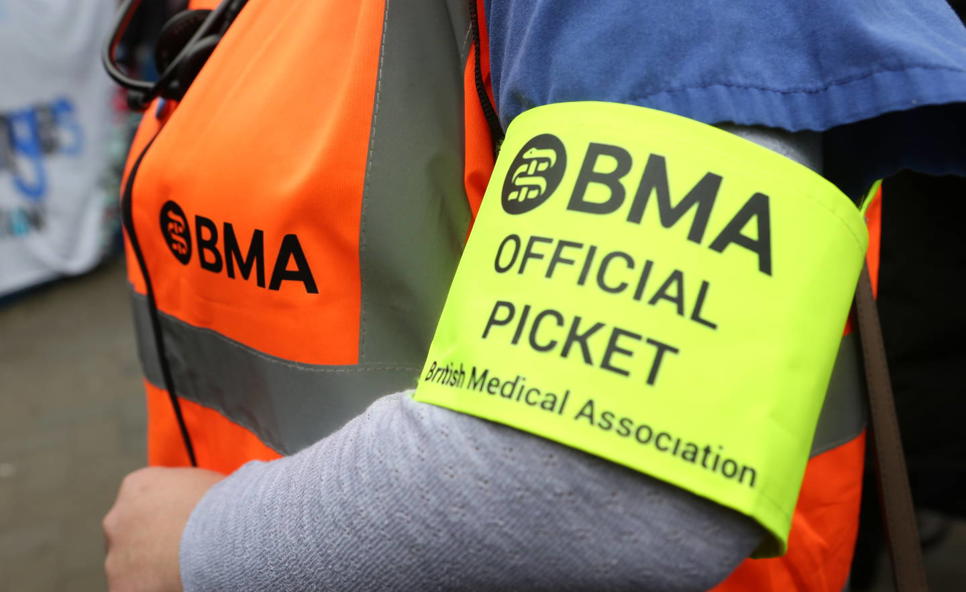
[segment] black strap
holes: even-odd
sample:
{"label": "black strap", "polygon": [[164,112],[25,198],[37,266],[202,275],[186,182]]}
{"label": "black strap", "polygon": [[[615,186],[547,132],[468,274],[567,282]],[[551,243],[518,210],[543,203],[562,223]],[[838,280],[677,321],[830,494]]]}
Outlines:
{"label": "black strap", "polygon": [[144,280],[152,333],[164,385],[181,434],[186,453],[192,467],[198,467],[192,440],[185,421],[175,387],[160,323],[160,317],[148,268],[137,235],[133,219],[133,185],[141,163],[157,136],[157,132],[143,149],[137,158],[128,174],[121,198],[122,210],[122,224]]}
{"label": "black strap", "polygon": [[482,74],[481,57],[481,48],[480,31],[476,0],[469,0],[469,13],[471,24],[471,32],[474,51],[474,80],[477,93],[483,112],[488,124],[494,149],[494,154],[498,153],[504,137],[503,129],[486,89]]}
{"label": "black strap", "polygon": [[891,560],[895,585],[898,592],[918,592],[928,590],[920,546],[920,542],[896,413],[880,323],[873,295],[869,271],[865,266],[860,277],[855,298],[856,313],[863,354],[868,396],[872,453],[887,545]]}

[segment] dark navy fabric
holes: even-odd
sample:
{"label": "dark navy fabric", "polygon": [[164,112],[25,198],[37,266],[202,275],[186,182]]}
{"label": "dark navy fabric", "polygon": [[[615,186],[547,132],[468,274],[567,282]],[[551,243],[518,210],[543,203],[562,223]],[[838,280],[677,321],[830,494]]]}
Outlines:
{"label": "dark navy fabric", "polygon": [[[493,86],[499,113],[504,125],[527,108],[554,102],[596,100],[636,104],[676,113],[708,123],[729,122],[797,130],[824,130],[924,106],[966,102],[966,30],[944,0],[665,0],[486,0],[486,12]],[[914,135],[893,141],[895,154],[883,155],[893,166],[906,167],[901,152],[912,154],[922,172],[966,174],[966,142],[950,133],[949,126],[963,125],[964,109],[952,107],[945,125],[918,128],[915,121],[892,121]],[[832,148],[843,153],[862,149],[873,140],[845,133],[846,144]],[[870,138],[889,138],[888,131],[865,125]],[[865,184],[869,175],[853,171],[851,184]],[[929,124],[943,123],[945,115],[933,113]],[[931,157],[942,152],[940,165]],[[880,153],[891,148],[875,146]]]}

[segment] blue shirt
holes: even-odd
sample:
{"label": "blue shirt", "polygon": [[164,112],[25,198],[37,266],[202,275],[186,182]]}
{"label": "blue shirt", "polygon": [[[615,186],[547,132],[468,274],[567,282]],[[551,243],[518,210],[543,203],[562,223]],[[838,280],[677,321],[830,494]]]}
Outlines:
{"label": "blue shirt", "polygon": [[730,122],[791,130],[830,130],[825,136],[827,162],[837,161],[825,172],[848,193],[860,192],[874,179],[906,167],[934,174],[966,174],[966,30],[944,0],[664,0],[486,0],[486,11],[493,85],[498,111],[504,125],[525,109],[555,101],[596,100],[629,103],[668,111],[708,123]]}

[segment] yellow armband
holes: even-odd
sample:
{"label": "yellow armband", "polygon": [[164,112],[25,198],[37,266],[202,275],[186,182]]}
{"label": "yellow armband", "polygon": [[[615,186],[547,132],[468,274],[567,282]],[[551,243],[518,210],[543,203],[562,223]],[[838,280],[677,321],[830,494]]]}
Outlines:
{"label": "yellow armband", "polygon": [[859,211],[836,187],[802,165],[736,136],[686,118],[640,107],[594,102],[545,105],[522,113],[511,125],[448,297],[414,398],[511,426],[610,460],[675,485],[754,518],[773,536],[756,553],[762,557],[783,553],[808,454],[866,248],[867,234]]}

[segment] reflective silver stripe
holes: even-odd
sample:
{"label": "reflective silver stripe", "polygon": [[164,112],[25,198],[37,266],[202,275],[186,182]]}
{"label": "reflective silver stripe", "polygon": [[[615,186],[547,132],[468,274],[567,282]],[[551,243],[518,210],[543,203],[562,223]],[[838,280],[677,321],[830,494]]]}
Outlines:
{"label": "reflective silver stripe", "polygon": [[[160,319],[173,379],[179,396],[218,411],[233,421],[255,433],[264,443],[283,454],[294,453],[341,427],[381,396],[414,386],[419,368],[368,364],[346,366],[302,364],[267,355],[228,338],[212,330],[196,327],[162,313]],[[164,389],[152,336],[146,297],[135,293],[133,297],[140,354],[146,377],[153,385]]]}
{"label": "reflective silver stripe", "polygon": [[159,356],[153,335],[148,304],[146,296],[135,291],[133,287],[129,286],[132,297],[132,310],[137,342],[138,354],[145,379],[153,385],[159,388],[165,388],[163,376],[161,369]]}
{"label": "reflective silver stripe", "polygon": [[813,457],[853,439],[859,435],[865,427],[866,416],[865,380],[857,335],[853,332],[843,338],[814,438],[811,451]]}
{"label": "reflective silver stripe", "polygon": [[[354,366],[328,366],[301,364],[266,355],[212,331],[192,326],[162,313],[161,319],[166,345],[171,356],[172,373],[180,396],[215,409],[256,434],[279,452],[292,453],[337,429],[379,397],[414,385],[418,367],[393,367],[374,364]],[[843,339],[812,447],[812,457],[855,438],[865,427],[864,381],[856,336],[852,334]],[[132,291],[139,352],[146,379],[158,388],[164,388],[151,330],[146,298]]]}
{"label": "reflective silver stripe", "polygon": [[469,46],[467,4],[462,0],[439,2],[387,0],[382,43],[362,207],[360,235],[361,307],[359,357],[361,363],[387,363],[421,367],[465,241],[470,213],[463,186],[463,67]]}

